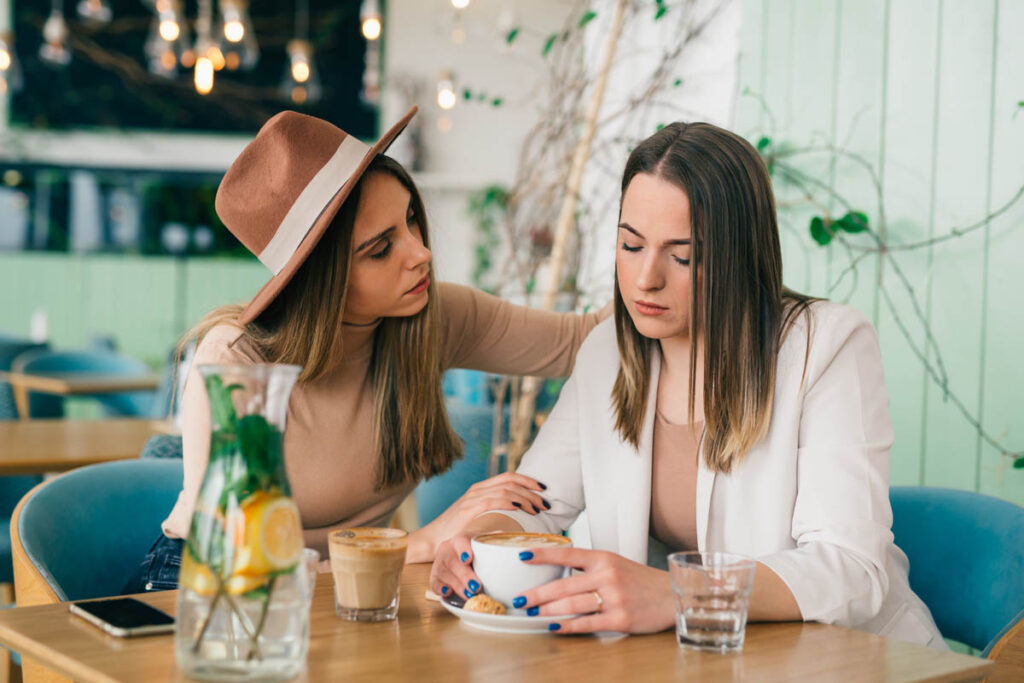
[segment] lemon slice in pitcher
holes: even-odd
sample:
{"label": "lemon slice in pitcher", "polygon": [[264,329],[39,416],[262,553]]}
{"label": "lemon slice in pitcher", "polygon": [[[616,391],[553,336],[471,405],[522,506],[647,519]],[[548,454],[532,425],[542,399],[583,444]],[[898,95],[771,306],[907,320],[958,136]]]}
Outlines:
{"label": "lemon slice in pitcher", "polygon": [[[256,492],[241,505],[236,521],[236,555],[233,574],[249,576],[259,576],[291,567],[298,563],[303,549],[302,529],[298,509],[292,498]],[[238,525],[244,525],[244,529],[238,529]]]}
{"label": "lemon slice in pitcher", "polygon": [[210,596],[216,592],[217,581],[208,567],[195,561],[186,547],[182,554],[182,560],[179,572],[179,587],[190,589],[200,596]]}

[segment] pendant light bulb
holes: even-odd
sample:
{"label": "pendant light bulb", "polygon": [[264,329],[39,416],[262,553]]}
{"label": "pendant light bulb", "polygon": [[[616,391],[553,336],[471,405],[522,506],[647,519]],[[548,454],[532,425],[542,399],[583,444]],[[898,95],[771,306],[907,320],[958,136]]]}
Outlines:
{"label": "pendant light bulb", "polygon": [[380,38],[382,31],[382,20],[378,0],[363,0],[360,12],[362,31],[364,38],[369,41],[374,41]]}

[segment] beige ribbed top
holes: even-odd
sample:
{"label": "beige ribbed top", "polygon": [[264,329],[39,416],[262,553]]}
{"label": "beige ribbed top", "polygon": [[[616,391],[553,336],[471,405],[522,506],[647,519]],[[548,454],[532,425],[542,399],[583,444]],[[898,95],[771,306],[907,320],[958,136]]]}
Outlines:
{"label": "beige ribbed top", "polygon": [[650,534],[673,551],[697,550],[696,507],[696,489],[700,438],[704,422],[696,422],[691,425],[679,425],[668,422],[658,410],[655,417],[652,450],[652,486]]}
{"label": "beige ribbed top", "polygon": [[[382,490],[375,490],[376,465],[380,457],[372,430],[373,392],[368,370],[375,327],[344,327],[345,356],[328,375],[312,383],[297,385],[290,396],[285,435],[285,466],[305,530],[305,544],[325,552],[327,531],[337,526],[384,525],[417,481]],[[443,368],[460,367],[506,374],[567,376],[571,371],[577,349],[604,312],[584,315],[550,313],[524,308],[467,287],[440,282],[437,289],[441,316]],[[209,332],[198,347],[182,398],[184,484],[176,505],[161,527],[166,535],[179,538],[187,537],[193,508],[208,460],[210,429],[208,401],[197,364],[248,364],[264,362],[242,337],[240,328],[221,324]]]}

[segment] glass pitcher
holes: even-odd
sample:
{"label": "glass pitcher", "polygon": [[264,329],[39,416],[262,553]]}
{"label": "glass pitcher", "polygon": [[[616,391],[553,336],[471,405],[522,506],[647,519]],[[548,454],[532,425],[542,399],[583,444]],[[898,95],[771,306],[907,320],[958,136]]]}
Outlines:
{"label": "glass pitcher", "polygon": [[211,432],[209,460],[182,555],[175,636],[176,660],[186,675],[203,680],[285,680],[302,670],[308,648],[309,606],[305,571],[302,565],[303,537],[298,509],[291,496],[283,459],[283,440],[289,396],[300,371],[299,366],[275,365],[233,366],[202,365],[198,369],[204,379],[210,404]]}

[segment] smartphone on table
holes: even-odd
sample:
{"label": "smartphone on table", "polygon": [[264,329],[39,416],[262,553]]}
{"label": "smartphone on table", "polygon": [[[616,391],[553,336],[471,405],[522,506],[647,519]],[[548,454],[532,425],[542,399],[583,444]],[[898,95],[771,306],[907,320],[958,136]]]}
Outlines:
{"label": "smartphone on table", "polygon": [[72,602],[69,607],[69,611],[114,636],[121,637],[130,637],[171,633],[174,626],[174,619],[166,613],[134,598],[116,598],[103,600]]}

